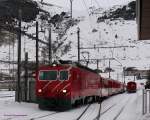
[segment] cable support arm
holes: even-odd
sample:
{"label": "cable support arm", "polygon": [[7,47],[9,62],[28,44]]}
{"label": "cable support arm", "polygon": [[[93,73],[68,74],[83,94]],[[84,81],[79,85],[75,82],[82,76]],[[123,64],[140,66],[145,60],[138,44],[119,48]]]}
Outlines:
{"label": "cable support arm", "polygon": [[85,63],[88,61],[90,65],[91,64],[97,64],[97,62],[99,62],[103,60],[115,60],[115,58],[104,58],[102,59],[81,59],[80,62]]}
{"label": "cable support arm", "polygon": [[82,47],[79,49],[102,49],[109,48],[107,49],[114,48],[124,48],[129,47],[134,48],[136,46],[111,46],[109,47]]}

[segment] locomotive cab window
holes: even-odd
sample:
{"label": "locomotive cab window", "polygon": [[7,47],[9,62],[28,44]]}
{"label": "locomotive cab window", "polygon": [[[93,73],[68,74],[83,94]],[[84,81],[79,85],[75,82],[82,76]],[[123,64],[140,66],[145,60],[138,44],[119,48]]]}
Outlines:
{"label": "locomotive cab window", "polygon": [[39,80],[57,80],[57,71],[40,71],[39,76]]}
{"label": "locomotive cab window", "polygon": [[60,80],[68,80],[68,71],[60,71]]}

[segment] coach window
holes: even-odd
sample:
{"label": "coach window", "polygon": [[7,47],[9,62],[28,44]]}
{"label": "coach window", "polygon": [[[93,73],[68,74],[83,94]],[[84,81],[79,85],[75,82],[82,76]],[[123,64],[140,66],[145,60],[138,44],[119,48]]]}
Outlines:
{"label": "coach window", "polygon": [[39,79],[42,80],[56,80],[57,78],[57,71],[40,71],[39,75]]}
{"label": "coach window", "polygon": [[60,80],[68,80],[68,71],[60,71]]}

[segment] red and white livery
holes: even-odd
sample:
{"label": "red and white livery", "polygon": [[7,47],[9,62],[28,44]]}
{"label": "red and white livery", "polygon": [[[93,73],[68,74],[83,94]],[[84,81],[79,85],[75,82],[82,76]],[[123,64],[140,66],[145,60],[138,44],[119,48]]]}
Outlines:
{"label": "red and white livery", "polygon": [[44,108],[57,109],[66,109],[70,108],[75,105],[87,103],[91,101],[95,101],[101,99],[101,98],[110,96],[119,93],[124,92],[124,84],[118,81],[104,78],[93,70],[90,69],[84,66],[82,66],[78,64],[54,64],[50,66],[41,66],[37,72],[36,75],[36,94],[39,105],[40,108]]}

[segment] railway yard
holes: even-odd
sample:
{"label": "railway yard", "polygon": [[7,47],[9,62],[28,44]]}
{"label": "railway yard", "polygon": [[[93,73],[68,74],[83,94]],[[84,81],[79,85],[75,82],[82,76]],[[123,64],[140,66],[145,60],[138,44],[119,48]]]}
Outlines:
{"label": "railway yard", "polygon": [[37,104],[20,102],[22,103],[15,102],[15,93],[11,91],[0,91],[0,107],[1,105],[0,114],[0,119],[3,120],[148,120],[148,115],[147,113],[145,118],[142,118],[142,88],[138,88],[137,92],[135,93],[128,93],[126,92],[122,94],[118,94],[105,99],[100,103],[94,103],[80,106],[76,108],[69,110],[61,112],[46,110],[41,110],[39,109]]}

